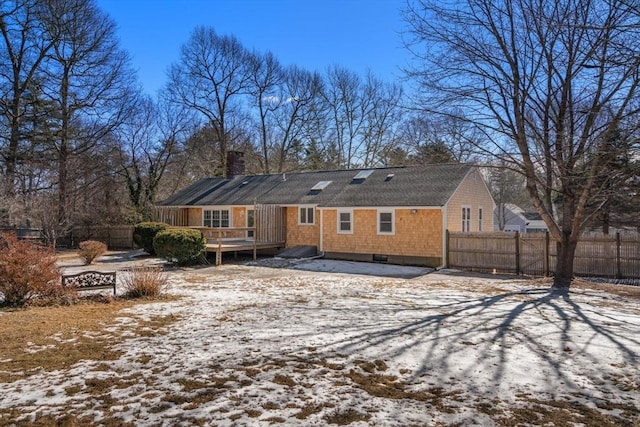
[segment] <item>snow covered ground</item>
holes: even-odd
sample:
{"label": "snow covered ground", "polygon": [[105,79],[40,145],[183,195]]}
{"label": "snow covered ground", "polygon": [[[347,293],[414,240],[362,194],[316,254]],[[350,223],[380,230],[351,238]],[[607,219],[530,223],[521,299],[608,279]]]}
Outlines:
{"label": "snow covered ground", "polygon": [[[20,408],[24,413],[59,416],[70,413],[96,424],[131,423],[137,425],[312,425],[348,424],[356,426],[467,425],[572,425],[640,425],[640,301],[594,290],[576,289],[565,295],[549,293],[548,282],[463,275],[445,271],[317,259],[297,263],[283,260],[170,270],[170,292],[181,298],[136,306],[121,313],[118,324],[105,329],[104,334],[118,334],[123,325],[171,315],[176,320],[152,334],[129,337],[116,345],[123,355],[115,361],[86,360],[64,371],[46,372],[1,386],[0,407]],[[104,258],[90,269],[120,269],[133,261]],[[72,260],[65,263],[68,273],[83,269]],[[98,393],[91,389],[97,380],[109,385]],[[148,258],[138,263],[156,262]]]}

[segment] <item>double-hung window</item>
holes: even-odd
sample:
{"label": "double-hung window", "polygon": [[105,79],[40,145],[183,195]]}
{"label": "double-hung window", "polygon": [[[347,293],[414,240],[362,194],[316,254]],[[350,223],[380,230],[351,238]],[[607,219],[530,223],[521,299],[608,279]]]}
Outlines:
{"label": "double-hung window", "polygon": [[353,233],[353,214],[351,210],[338,210],[338,218],[337,229],[338,233],[343,234],[349,234]]}
{"label": "double-hung window", "polygon": [[312,225],[314,224],[314,212],[315,208],[313,207],[300,207],[299,210],[299,224]]}
{"label": "double-hung window", "polygon": [[203,223],[204,227],[219,228],[230,228],[230,213],[228,209],[213,209],[211,210],[204,210]]}
{"label": "double-hung window", "polygon": [[394,234],[394,210],[378,210],[378,225],[377,229],[379,234]]}
{"label": "double-hung window", "polygon": [[462,232],[470,232],[471,216],[471,207],[467,206],[463,206],[462,209]]}
{"label": "double-hung window", "polygon": [[478,231],[481,232],[483,231],[483,207],[479,207],[478,212]]}

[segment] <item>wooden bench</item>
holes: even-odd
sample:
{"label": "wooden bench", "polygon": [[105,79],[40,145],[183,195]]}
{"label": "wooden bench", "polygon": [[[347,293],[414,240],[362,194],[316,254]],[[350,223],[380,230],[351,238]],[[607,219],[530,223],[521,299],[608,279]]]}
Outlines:
{"label": "wooden bench", "polygon": [[71,287],[78,291],[108,289],[113,289],[114,297],[116,294],[116,272],[85,271],[77,274],[62,276],[62,287]]}

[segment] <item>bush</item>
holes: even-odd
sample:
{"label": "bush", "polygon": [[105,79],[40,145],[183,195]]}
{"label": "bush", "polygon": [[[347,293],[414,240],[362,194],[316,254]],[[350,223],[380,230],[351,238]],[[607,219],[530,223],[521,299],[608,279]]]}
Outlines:
{"label": "bush", "polygon": [[154,249],[159,256],[171,262],[183,265],[194,263],[203,258],[206,241],[203,235],[199,230],[191,229],[168,229],[158,233],[154,239]]}
{"label": "bush", "polygon": [[165,291],[168,283],[166,275],[161,268],[153,267],[135,267],[130,270],[122,272],[120,276],[122,285],[124,289],[124,296],[129,298],[156,297]]}
{"label": "bush", "polygon": [[162,231],[168,228],[169,224],[158,222],[143,222],[135,225],[134,228],[133,239],[136,244],[151,255],[155,255],[156,253],[154,249],[153,242],[154,238],[158,232]]}
{"label": "bush", "polygon": [[93,260],[102,255],[107,251],[107,246],[102,242],[90,240],[81,242],[79,245],[78,254],[85,261],[85,265],[92,264]]}
{"label": "bush", "polygon": [[60,271],[56,265],[56,257],[52,250],[24,240],[18,240],[14,234],[0,234],[0,292],[3,298],[3,303],[7,305],[24,305],[31,299],[38,295],[44,295],[57,294],[60,290]]}

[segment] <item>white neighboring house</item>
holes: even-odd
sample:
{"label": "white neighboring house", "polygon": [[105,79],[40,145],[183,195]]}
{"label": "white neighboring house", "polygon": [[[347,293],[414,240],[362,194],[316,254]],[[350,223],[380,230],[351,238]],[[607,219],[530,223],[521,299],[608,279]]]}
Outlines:
{"label": "white neighboring house", "polygon": [[517,231],[521,233],[542,232],[548,231],[548,228],[540,216],[537,212],[527,212],[515,205],[506,203],[502,205],[498,204],[494,211],[494,231],[500,231],[500,223],[504,224],[504,227],[502,231],[513,232]]}

